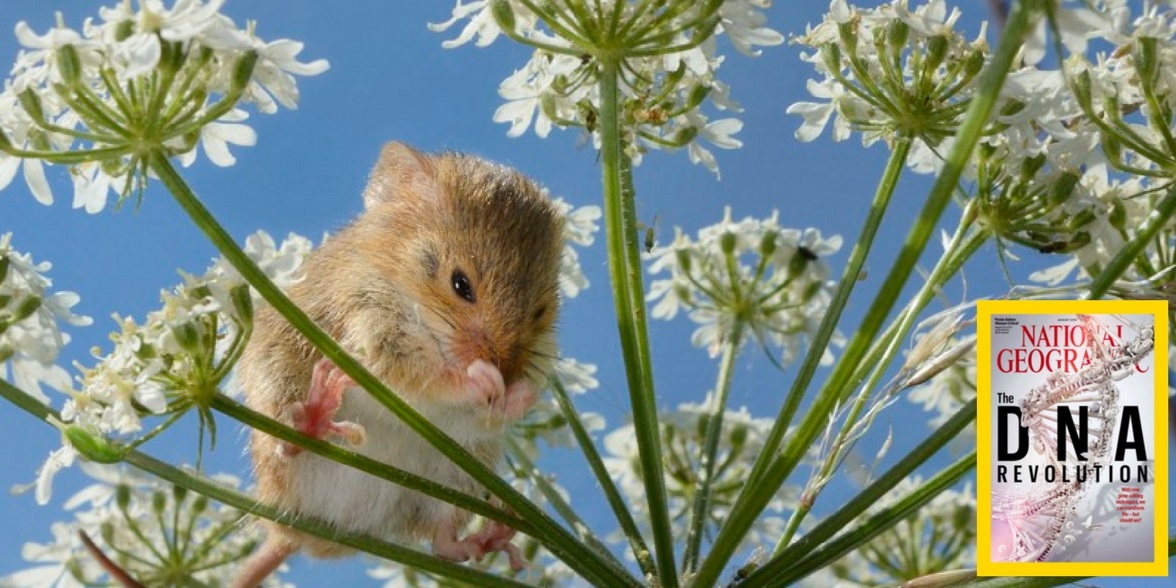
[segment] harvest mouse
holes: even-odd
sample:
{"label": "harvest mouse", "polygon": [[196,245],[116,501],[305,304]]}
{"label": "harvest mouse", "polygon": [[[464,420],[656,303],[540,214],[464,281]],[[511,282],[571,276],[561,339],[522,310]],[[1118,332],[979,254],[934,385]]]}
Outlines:
{"label": "harvest mouse", "polygon": [[[563,217],[536,184],[514,170],[463,154],[424,154],[395,141],[384,147],[364,192],[365,211],[305,261],[302,280],[288,292],[292,300],[402,398],[489,466],[500,460],[506,426],[522,417],[537,399],[537,390],[557,353],[553,329],[558,308],[557,281],[562,249]],[[252,338],[236,369],[248,406],[319,438],[339,438],[360,453],[472,495],[485,495],[484,489],[338,370],[269,307],[257,312]],[[388,540],[422,539],[431,541],[433,554],[457,562],[503,550],[515,568],[526,565],[511,539],[515,530],[491,520],[479,531],[462,537],[472,514],[445,503],[323,458],[254,430],[251,445],[260,501],[331,522],[342,531],[364,533]],[[347,555],[348,549],[269,522],[268,540],[250,559],[234,587],[256,586],[296,550],[320,557]]]}

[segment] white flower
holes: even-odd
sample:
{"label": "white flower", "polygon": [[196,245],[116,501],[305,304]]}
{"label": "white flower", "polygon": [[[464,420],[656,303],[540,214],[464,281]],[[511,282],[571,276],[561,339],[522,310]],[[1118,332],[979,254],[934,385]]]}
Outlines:
{"label": "white flower", "polygon": [[[17,25],[17,38],[28,50],[20,55],[0,96],[0,127],[14,150],[34,153],[21,160],[11,154],[0,155],[0,189],[10,183],[20,160],[26,182],[37,201],[48,204],[54,200],[41,162],[48,154],[68,151],[92,153],[73,165],[75,193],[74,206],[95,214],[104,207],[108,191],[113,190],[122,198],[145,186],[147,147],[168,148],[187,166],[195,160],[198,142],[214,165],[227,166],[236,162],[227,145],[251,146],[257,142],[254,130],[242,123],[248,115],[238,107],[253,102],[262,113],[276,113],[279,104],[292,110],[298,103],[296,76],[318,75],[329,68],[325,59],[306,63],[296,60],[303,44],[283,38],[269,43],[256,35],[253,23],[242,29],[220,12],[224,0],[174,0],[169,8],[162,0],[122,1],[113,7],[99,9],[99,20],[87,19],[80,33],[65,26],[62,19],[44,35],[36,35],[26,23]],[[160,144],[146,146],[126,138],[143,125],[153,126],[152,140]],[[135,95],[160,96],[147,113],[127,99],[133,86]],[[251,53],[257,57],[251,72],[238,67]],[[95,109],[76,110],[69,105],[84,102],[100,105]]]}
{"label": "white flower", "polygon": [[0,377],[10,380],[19,388],[44,402],[50,401],[41,388],[41,383],[62,391],[69,389],[69,379],[64,370],[55,364],[59,352],[69,341],[69,336],[61,331],[59,324],[63,322],[75,326],[90,325],[91,318],[74,314],[71,310],[79,301],[77,294],[70,292],[49,293],[52,282],[44,275],[52,268],[49,262],[34,262],[30,255],[17,252],[11,245],[11,233],[0,235],[0,266],[6,266],[6,271],[0,271],[0,329]]}
{"label": "white flower", "polygon": [[[723,60],[712,37],[685,49],[688,34],[702,19],[702,3],[678,2],[652,9],[635,3],[605,0],[583,3],[565,12],[571,20],[592,16],[606,20],[617,10],[621,19],[632,19],[628,40],[634,44],[629,50],[647,53],[640,56],[625,56],[620,90],[625,154],[637,165],[647,149],[686,149],[690,160],[718,174],[716,159],[702,143],[707,142],[725,150],[742,145],[732,137],[742,124],[728,117],[708,124],[701,110],[704,99],[716,109],[737,111],[739,106],[729,99],[727,87],[715,77]],[[584,128],[598,148],[600,139],[595,121],[601,109],[597,65],[589,56],[595,53],[587,40],[572,35],[562,36],[562,31],[583,30],[576,22],[548,23],[537,17],[525,3],[507,0],[514,22],[513,34],[537,46],[530,60],[501,83],[499,93],[507,102],[497,109],[492,120],[510,124],[508,136],[517,137],[533,127],[537,136],[546,137],[553,126]],[[726,36],[738,51],[750,56],[759,55],[761,47],[780,45],[784,37],[764,24],[766,3],[761,0],[725,0],[718,8],[719,23],[713,32],[691,32]],[[453,48],[475,40],[477,46],[487,46],[503,33],[491,14],[490,1],[463,2],[459,0],[447,22],[428,25],[432,31],[446,31],[461,21],[468,21],[456,38],[442,42],[443,47]]]}
{"label": "white flower", "polygon": [[564,218],[564,234],[565,244],[561,261],[559,281],[561,294],[568,298],[572,298],[588,287],[589,283],[579,262],[579,256],[573,245],[588,247],[594,242],[595,234],[599,229],[598,222],[602,214],[600,207],[592,205],[575,208],[561,198],[556,198],[552,201]]}
{"label": "white flower", "polygon": [[[22,551],[23,558],[35,566],[0,578],[0,586],[19,588],[109,585],[114,582],[85,549],[79,538],[79,532],[85,532],[107,556],[130,552],[137,557],[117,559],[130,575],[146,585],[165,585],[178,575],[201,585],[226,585],[237,576],[247,553],[259,540],[259,526],[243,524],[243,513],[149,478],[133,474],[124,468],[86,464],[82,468],[96,482],[77,493],[65,503],[73,520],[52,524],[52,542],[45,544],[27,543]],[[235,476],[213,475],[214,482],[233,487],[240,485]],[[286,587],[276,575],[261,584],[267,588]]]}
{"label": "white flower", "polygon": [[[690,239],[678,229],[671,244],[653,250],[648,256],[650,274],[670,273],[669,277],[651,281],[647,299],[654,305],[650,314],[655,318],[672,319],[681,308],[689,312],[689,318],[701,326],[693,333],[692,343],[707,349],[713,357],[727,344],[740,345],[749,338],[779,347],[786,362],[795,357],[803,348],[809,334],[815,331],[832,296],[831,272],[824,258],[840,250],[842,242],[840,236],[824,239],[818,229],[795,230],[778,227],[776,213],[764,220],[748,218],[735,222],[728,207],[721,222],[699,230],[697,240]],[[738,341],[731,341],[738,324],[742,335]],[[832,361],[832,353],[827,348],[823,361]]]}

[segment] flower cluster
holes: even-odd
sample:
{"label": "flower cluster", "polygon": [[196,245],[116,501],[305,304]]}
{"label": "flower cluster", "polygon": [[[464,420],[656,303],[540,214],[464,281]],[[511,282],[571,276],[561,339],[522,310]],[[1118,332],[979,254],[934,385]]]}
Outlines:
{"label": "flower cluster", "polygon": [[[49,501],[53,476],[62,468],[70,466],[79,453],[94,461],[117,461],[123,448],[111,439],[131,437],[143,430],[143,417],[170,414],[177,417],[192,408],[199,410],[206,425],[213,426],[207,407],[243,350],[250,331],[253,307],[249,289],[242,278],[221,258],[203,276],[183,275],[185,283],[162,293],[163,307],[148,314],[142,323],[115,315],[121,331],[111,335],[113,347],[93,368],[80,368],[79,389],[71,392],[61,412],[64,446],[53,451],[38,473],[36,498],[41,505]],[[292,234],[279,248],[266,233],[259,232],[248,239],[246,251],[278,284],[289,284],[298,266],[312,248],[309,240]],[[150,439],[171,421],[132,441],[132,446]]]}
{"label": "flower cluster", "polygon": [[[969,483],[962,488],[944,491],[896,525],[852,553],[831,565],[824,573],[823,584],[850,587],[888,585],[896,585],[932,573],[974,567],[975,557],[975,523],[976,495]],[[922,484],[922,479],[916,476],[900,483],[867,512],[875,513],[894,504],[898,500],[915,490]]]}
{"label": "flower cluster", "polygon": [[80,301],[78,295],[72,292],[48,292],[52,282],[44,275],[52,268],[49,262],[34,262],[30,255],[15,250],[11,244],[11,233],[0,234],[0,379],[10,379],[14,385],[45,403],[50,400],[41,388],[41,383],[61,391],[69,390],[70,385],[68,373],[54,363],[62,347],[69,342],[69,335],[60,330],[59,321],[76,326],[90,325],[91,318],[74,314],[70,309]]}
{"label": "flower cluster", "polygon": [[701,3],[692,0],[574,1],[568,7],[543,6],[524,0],[474,0],[463,5],[459,0],[450,20],[430,27],[435,31],[446,31],[462,20],[467,22],[457,37],[442,44],[449,49],[476,39],[475,45],[486,46],[502,34],[536,48],[530,61],[503,81],[498,91],[506,103],[495,112],[493,120],[511,124],[508,136],[520,136],[533,126],[537,136],[546,137],[553,126],[581,128],[599,141],[596,124],[602,108],[599,81],[601,63],[594,57],[606,52],[619,53],[621,59],[620,116],[627,154],[637,162],[647,149],[687,149],[691,161],[717,173],[718,167],[713,155],[698,139],[725,150],[742,146],[733,136],[743,125],[738,119],[729,117],[712,120],[701,109],[707,99],[716,110],[738,112],[741,108],[729,98],[729,88],[715,76],[724,58],[718,52],[715,36],[724,35],[740,53],[758,56],[760,47],[782,44],[783,36],[764,25],[763,9],[770,3],[759,0],[729,0]]}
{"label": "flower cluster", "polygon": [[[73,521],[54,523],[52,541],[43,544],[31,542],[25,544],[21,556],[34,566],[0,578],[0,585],[13,588],[68,588],[117,584],[84,545],[79,533],[84,532],[96,545],[99,551],[141,584],[150,586],[221,585],[225,579],[233,577],[244,559],[259,542],[258,525],[242,525],[243,513],[188,492],[113,466],[83,464],[82,469],[96,482],[77,493],[65,503],[65,508],[73,512]],[[225,475],[212,476],[217,482],[234,487],[239,485],[238,479]],[[285,586],[276,575],[266,580],[263,586],[273,588]]]}
{"label": "flower cluster", "polygon": [[912,10],[907,0],[894,0],[870,10],[851,7],[843,0],[832,0],[826,19],[791,41],[814,50],[801,56],[823,76],[822,81],[809,80],[808,90],[820,102],[799,102],[789,107],[787,113],[801,115],[805,121],[795,135],[802,141],[810,141],[819,136],[832,118],[834,140],[848,139],[852,130],[861,132],[864,146],[881,139],[891,142],[900,139],[916,141],[908,164],[925,173],[938,169],[945,142],[953,135],[975,89],[976,77],[985,62],[987,48],[983,31],[975,41],[969,43],[953,28],[960,15],[959,10],[948,11],[943,0],[932,0]]}
{"label": "flower cluster", "polygon": [[[842,241],[839,235],[824,239],[819,230],[812,228],[802,230],[779,227],[777,213],[764,220],[748,218],[735,222],[728,207],[721,222],[699,230],[697,239],[692,239],[677,229],[673,243],[655,249],[649,254],[651,274],[668,273],[669,277],[651,281],[648,300],[657,302],[651,311],[654,318],[671,319],[683,308],[693,321],[701,325],[693,334],[693,344],[708,349],[713,357],[726,344],[740,345],[750,334],[759,342],[780,348],[786,363],[801,352],[808,335],[815,330],[831,298],[831,271],[824,257],[839,251]],[[826,349],[823,362],[832,362],[832,353]]]}
{"label": "flower cluster", "polygon": [[[715,412],[712,400],[702,403],[683,403],[675,410],[661,414],[660,422],[660,439],[663,450],[664,473],[675,537],[686,537],[692,503],[703,471],[704,440],[709,423]],[[727,518],[732,505],[742,490],[754,463],[773,424],[773,419],[754,418],[745,407],[738,410],[725,410],[723,416],[723,430],[715,460],[716,466],[710,486],[709,507],[705,523],[706,533],[710,534]],[[604,462],[611,475],[634,509],[639,521],[647,518],[645,494],[635,432],[633,425],[625,425],[608,433],[604,440]],[[795,508],[799,492],[794,487],[784,487],[768,505],[769,515],[760,517],[742,540],[741,547],[752,547],[775,541],[783,534],[785,522],[781,514]]]}
{"label": "flower cluster", "polygon": [[19,164],[33,196],[47,205],[54,200],[41,161],[71,165],[75,193],[73,206],[93,213],[103,209],[111,190],[122,198],[145,185],[150,157],[179,155],[185,166],[194,162],[198,143],[213,164],[225,166],[235,163],[227,145],[252,145],[257,138],[251,128],[242,123],[248,114],[237,106],[250,102],[262,113],[275,113],[278,105],[295,109],[299,95],[294,75],[315,75],[329,68],[325,60],[303,63],[296,59],[303,45],[285,38],[269,43],[256,36],[253,23],[242,29],[219,11],[225,0],[176,0],[169,9],[161,0],[122,1],[115,6],[100,9],[98,19],[86,19],[80,32],[67,27],[60,17],[55,26],[39,36],[23,21],[16,26],[17,39],[24,47],[0,96],[0,189],[10,182]]}
{"label": "flower cluster", "polygon": [[565,246],[561,260],[560,277],[560,290],[562,295],[571,299],[588,287],[589,283],[580,265],[578,254],[573,245],[584,247],[591,246],[595,239],[595,233],[599,231],[599,220],[602,214],[600,207],[592,205],[576,208],[561,198],[557,198],[552,201],[564,218]]}

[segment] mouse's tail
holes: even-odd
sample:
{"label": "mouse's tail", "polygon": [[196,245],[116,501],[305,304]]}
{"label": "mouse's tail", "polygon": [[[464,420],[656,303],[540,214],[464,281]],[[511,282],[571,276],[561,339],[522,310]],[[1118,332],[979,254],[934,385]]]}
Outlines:
{"label": "mouse's tail", "polygon": [[237,576],[231,584],[231,588],[254,588],[258,586],[280,566],[288,557],[298,551],[298,546],[288,539],[278,534],[271,533],[264,543],[248,558]]}

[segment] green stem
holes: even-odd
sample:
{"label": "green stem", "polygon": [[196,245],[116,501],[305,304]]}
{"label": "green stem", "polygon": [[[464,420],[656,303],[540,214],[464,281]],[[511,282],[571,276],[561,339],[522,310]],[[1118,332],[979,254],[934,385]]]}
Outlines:
{"label": "green stem", "polygon": [[1133,238],[1126,244],[1094,279],[1091,284],[1087,298],[1092,300],[1101,298],[1113,284],[1130,266],[1133,262],[1146,248],[1148,244],[1166,224],[1176,211],[1176,186],[1173,186],[1148,215],[1143,225]]}
{"label": "green stem", "polygon": [[744,325],[742,320],[736,319],[729,337],[725,344],[718,372],[713,406],[705,434],[702,457],[702,470],[692,506],[691,523],[682,565],[683,573],[690,573],[697,563],[705,524],[709,514],[710,497],[723,421],[735,363],[743,336]]}
{"label": "green stem", "polygon": [[[758,481],[778,451],[784,436],[817,369],[843,311],[853,290],[856,285],[891,198],[895,190],[911,146],[910,139],[900,139],[891,154],[867,216],[857,239],[830,305],[821,322],[790,391],[773,427],[765,441],[764,449],[758,457],[748,478],[751,483]],[[754,487],[750,482],[747,488]]]}
{"label": "green stem", "polygon": [[610,275],[612,284],[640,462],[653,531],[660,582],[666,588],[677,588],[678,581],[674,559],[674,546],[663,473],[658,420],[649,352],[643,288],[629,160],[622,150],[619,111],[619,60],[605,57],[601,59],[600,87],[601,99],[600,125],[602,178]]}
{"label": "green stem", "polygon": [[976,452],[975,451],[942,470],[918,488],[893,504],[881,510],[857,527],[844,533],[821,549],[787,567],[761,568],[750,574],[744,582],[740,583],[740,588],[763,588],[789,585],[826,566],[894,526],[960,480],[964,475],[973,470],[976,464]]}
{"label": "green stem", "polygon": [[[916,295],[900,314],[893,328],[888,329],[883,339],[888,341],[881,356],[864,363],[862,367],[874,366],[870,377],[859,393],[837,438],[831,446],[830,453],[814,479],[827,479],[841,462],[839,457],[849,450],[853,443],[847,444],[847,439],[867,401],[873,396],[873,391],[899,348],[899,344],[913,325],[916,318],[935,293],[987,239],[987,233],[975,232],[969,238],[965,238],[974,219],[975,200],[965,207],[959,224],[946,250]],[[783,537],[777,544],[774,554],[779,554],[789,541],[811,509],[824,486],[820,484],[813,488],[806,488],[799,507],[793,512]],[[888,389],[882,393],[888,398],[899,389]],[[834,389],[832,393],[840,397],[842,392]],[[899,374],[901,378],[910,374]],[[899,387],[903,382],[896,382]]]}
{"label": "green stem", "polygon": [[559,515],[593,548],[603,557],[607,557],[616,567],[623,567],[606,545],[599,540],[585,521],[575,511],[562,494],[557,486],[550,481],[538,468],[525,449],[513,438],[507,438],[508,453],[513,464],[516,477],[521,480],[529,480]]}
{"label": "green stem", "polygon": [[976,400],[973,398],[927,438],[882,475],[863,489],[848,502],[793,544],[787,546],[772,557],[757,573],[771,575],[788,568],[795,563],[803,559],[839,532],[945,446],[976,419]]}
{"label": "green stem", "polygon": [[[133,449],[125,454],[124,461],[163,480],[218,501],[246,513],[279,523],[317,537],[442,576],[481,586],[494,587],[523,587],[528,585],[467,566],[457,564],[401,546],[358,534],[340,533],[336,526],[324,521],[292,514],[289,510],[260,504],[256,498],[195,473],[178,468]],[[49,416],[59,420],[59,413],[0,378],[0,396],[47,424]]]}
{"label": "green stem", "polygon": [[444,432],[422,416],[361,365],[275,286],[242,250],[199,200],[168,160],[165,154],[154,150],[150,155],[148,164],[180,205],[216,247],[253,288],[310,343],[403,422],[506,505],[535,526],[535,538],[542,542],[551,552],[589,580],[613,585],[637,586],[636,580],[626,572],[611,566],[485,465]]}
{"label": "green stem", "polygon": [[728,518],[699,569],[699,585],[714,584],[723,568],[762,509],[776,493],[778,484],[769,489],[762,486],[761,482],[772,459],[778,452],[785,434],[818,367],[842,313],[856,284],[896,186],[911,145],[910,139],[900,140],[892,153],[868,213],[831,302],[813,338],[808,351],[777,418],[754,465],[742,492],[736,501]]}
{"label": "green stem", "polygon": [[643,575],[654,575],[656,570],[651,559],[651,553],[636,523],[628,506],[625,502],[580,418],[578,413],[566,391],[557,379],[551,378],[553,393],[587,461],[606,497],[622,530],[626,536],[635,559],[640,567]]}
{"label": "green stem", "polygon": [[[943,211],[953,195],[963,170],[991,115],[1000,90],[1026,35],[1032,27],[1031,12],[1037,13],[1042,0],[1022,0],[1014,4],[995,54],[981,75],[978,91],[971,101],[945,163],[918,218],[909,233],[899,256],[829,381],[826,389],[839,390],[846,386],[847,380],[895,302],[923,251]],[[715,542],[715,548],[704,562],[697,579],[701,586],[713,584],[749,527],[797,464],[820,430],[828,413],[837,400],[835,394],[821,394],[815,401],[799,431],[795,434],[783,455],[776,457],[775,446],[765,448],[761,461],[771,461],[771,466],[760,466],[761,476],[751,476],[747,489],[732,508],[730,518]],[[773,429],[773,438],[782,437],[795,406],[789,412],[787,404],[781,416],[787,418]],[[815,344],[810,353],[820,353],[825,346]],[[857,279],[857,273],[842,278]]]}

